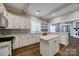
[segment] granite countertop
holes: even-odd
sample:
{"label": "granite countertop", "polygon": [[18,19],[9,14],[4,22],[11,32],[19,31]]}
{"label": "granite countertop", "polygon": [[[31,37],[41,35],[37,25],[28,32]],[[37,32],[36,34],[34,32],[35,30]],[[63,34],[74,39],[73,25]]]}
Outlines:
{"label": "granite countertop", "polygon": [[14,35],[0,35],[0,38],[9,37],[14,37]]}
{"label": "granite countertop", "polygon": [[8,34],[4,34],[0,35],[0,37],[9,36],[13,36],[20,35],[24,35],[35,34],[41,34],[45,32],[30,32],[28,33],[20,33]]}
{"label": "granite countertop", "polygon": [[40,36],[40,40],[41,39],[48,41],[52,39],[54,39],[60,36],[58,35],[52,34],[54,35],[50,35]]}
{"label": "granite countertop", "polygon": [[53,33],[48,33],[51,34],[68,34],[68,32],[55,32]]}

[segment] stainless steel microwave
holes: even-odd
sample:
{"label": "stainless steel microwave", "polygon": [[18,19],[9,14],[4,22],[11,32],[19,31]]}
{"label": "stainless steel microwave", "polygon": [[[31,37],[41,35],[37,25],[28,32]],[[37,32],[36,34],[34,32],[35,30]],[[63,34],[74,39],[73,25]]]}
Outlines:
{"label": "stainless steel microwave", "polygon": [[6,17],[2,15],[4,14],[0,13],[0,28],[6,28],[8,25],[8,21]]}

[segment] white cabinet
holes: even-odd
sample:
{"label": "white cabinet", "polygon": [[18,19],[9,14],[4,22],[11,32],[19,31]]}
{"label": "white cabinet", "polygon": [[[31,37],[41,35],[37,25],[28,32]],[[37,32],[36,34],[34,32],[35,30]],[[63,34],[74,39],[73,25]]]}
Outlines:
{"label": "white cabinet", "polygon": [[59,53],[59,38],[56,38],[48,41],[41,39],[40,40],[40,51],[41,55],[46,56],[54,56],[58,51]]}
{"label": "white cabinet", "polygon": [[32,44],[32,39],[33,41],[32,36],[32,34],[29,34],[28,39],[28,43],[29,45]]}
{"label": "white cabinet", "polygon": [[37,43],[37,38],[38,40],[37,35],[39,34],[32,34],[32,44],[35,43]]}
{"label": "white cabinet", "polygon": [[66,46],[68,45],[68,34],[63,35],[65,34],[61,35],[60,38],[60,43]]}
{"label": "white cabinet", "polygon": [[8,21],[8,27],[5,29],[30,29],[31,28],[30,21],[28,17],[17,16],[7,12],[5,12],[4,15]]}
{"label": "white cabinet", "polygon": [[40,34],[38,33],[39,34],[34,34],[35,36],[34,35],[35,41],[36,42],[40,42],[40,38],[39,37],[41,36],[41,32]]}
{"label": "white cabinet", "polygon": [[8,21],[8,27],[5,29],[13,29],[14,27],[14,16],[11,14],[9,13],[8,12],[6,17]]}
{"label": "white cabinet", "polygon": [[27,29],[31,29],[31,22],[29,17],[26,17],[25,20],[25,28]]}
{"label": "white cabinet", "polygon": [[19,29],[20,27],[20,20],[19,22],[20,18],[18,16],[14,16],[13,27],[14,25],[13,29]]}
{"label": "white cabinet", "polygon": [[30,23],[30,19],[27,17],[19,17],[19,23],[20,29],[30,29],[31,27]]}
{"label": "white cabinet", "polygon": [[[59,53],[59,38],[54,39],[56,40],[51,40],[49,43],[49,56],[51,55],[55,55],[58,51]],[[52,47],[52,45],[53,45],[53,46]]]}
{"label": "white cabinet", "polygon": [[24,36],[23,42],[23,46],[27,46],[28,44],[28,35],[26,33]]}
{"label": "white cabinet", "polygon": [[24,34],[19,37],[21,37],[20,40],[20,47],[23,47],[28,45],[28,40],[27,35],[24,35]]}
{"label": "white cabinet", "polygon": [[40,42],[39,36],[40,38],[41,34],[42,33],[38,34],[34,34],[36,33],[30,34],[26,34],[28,33],[25,34],[15,35],[15,38],[13,42],[13,49],[19,48],[32,44],[39,42]]}
{"label": "white cabinet", "polygon": [[59,43],[64,45],[67,46],[69,42],[69,37],[68,33],[58,32],[54,32],[56,33],[51,33],[49,34],[54,34],[59,35]]}
{"label": "white cabinet", "polygon": [[20,48],[20,42],[21,44],[20,40],[20,36],[18,35],[16,35],[14,40],[13,43],[13,49]]}
{"label": "white cabinet", "polygon": [[31,17],[22,16],[18,16],[10,13],[6,11],[5,6],[4,8],[3,4],[0,4],[0,12],[1,14],[3,11],[3,15],[7,18],[8,22],[8,27],[5,29],[31,29],[30,18]]}
{"label": "white cabinet", "polygon": [[24,17],[20,17],[19,21],[20,29],[25,29],[25,18]]}

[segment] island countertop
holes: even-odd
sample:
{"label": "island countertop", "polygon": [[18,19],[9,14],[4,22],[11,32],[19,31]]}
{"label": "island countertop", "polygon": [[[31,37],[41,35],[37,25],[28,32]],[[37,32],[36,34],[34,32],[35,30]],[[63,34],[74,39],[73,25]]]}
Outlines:
{"label": "island countertop", "polygon": [[54,39],[60,36],[58,35],[52,34],[54,35],[50,35],[40,36],[40,40],[41,39],[48,41],[52,39]]}

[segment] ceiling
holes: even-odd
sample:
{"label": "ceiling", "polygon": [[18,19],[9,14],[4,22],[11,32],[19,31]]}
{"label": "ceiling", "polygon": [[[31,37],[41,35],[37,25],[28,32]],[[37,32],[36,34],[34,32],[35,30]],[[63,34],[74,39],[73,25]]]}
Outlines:
{"label": "ceiling", "polygon": [[7,3],[5,4],[4,4],[7,9],[10,10],[20,13],[25,13],[27,15],[40,17],[44,19],[49,19],[63,15],[73,12],[79,9],[79,5],[75,3],[76,4],[68,3]]}

